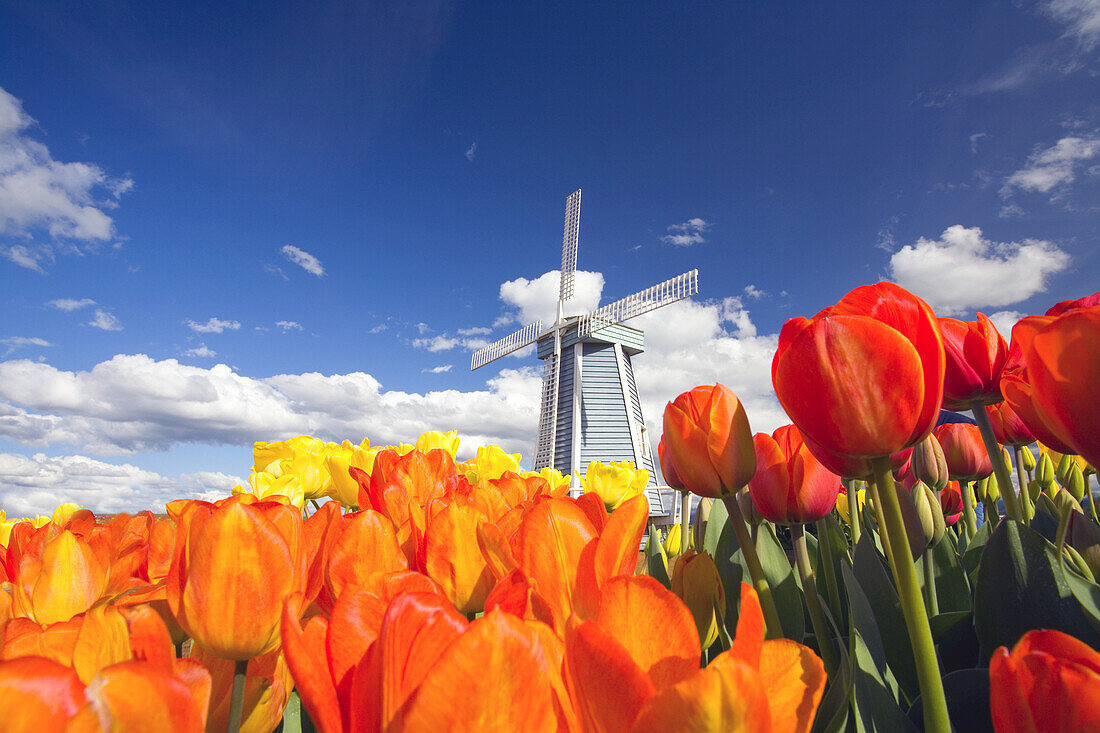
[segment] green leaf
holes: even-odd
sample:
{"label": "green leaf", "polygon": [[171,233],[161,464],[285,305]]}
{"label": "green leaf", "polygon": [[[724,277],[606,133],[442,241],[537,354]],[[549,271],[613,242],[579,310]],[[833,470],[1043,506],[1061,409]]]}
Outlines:
{"label": "green leaf", "polygon": [[[805,635],[805,613],[803,609],[804,598],[795,574],[785,552],[775,535],[769,523],[764,523],[757,530],[756,548],[765,575],[769,583],[785,637],[801,643]],[[743,563],[739,551],[738,558]]]}
{"label": "green leaf", "polygon": [[854,694],[856,701],[855,727],[857,732],[878,731],[893,733],[915,733],[917,729],[901,708],[879,673],[878,668],[858,630],[853,630],[849,638],[852,652],[854,685]]}
{"label": "green leaf", "polygon": [[839,659],[838,667],[834,674],[829,677],[812,726],[811,733],[840,733],[846,730],[851,707],[850,703],[852,692],[852,674],[850,657],[844,645],[838,645]]}
{"label": "green leaf", "polygon": [[869,542],[861,539],[854,554],[853,571],[874,613],[881,636],[886,658],[907,703],[919,696],[919,685],[912,648],[899,598],[884,560]]}
{"label": "green leaf", "polygon": [[1070,570],[1063,573],[1073,595],[1080,605],[1084,613],[1095,630],[1100,631],[1100,586]]}
{"label": "green leaf", "polygon": [[932,550],[933,565],[935,576],[938,606],[941,612],[952,611],[969,611],[972,605],[970,584],[956,552],[946,541],[941,541]]}
{"label": "green leaf", "polygon": [[1004,646],[1011,648],[1022,635],[1032,629],[1043,628],[1064,631],[1096,649],[1100,646],[1100,636],[1075,596],[1059,563],[1054,546],[1036,532],[1012,520],[1004,520],[998,526],[985,547],[978,570],[975,592],[974,624],[981,647],[981,659],[986,662],[997,647]]}
{"label": "green leaf", "polygon": [[929,619],[930,627],[934,642],[939,644],[942,636],[959,623],[968,623],[971,616],[970,611],[952,611],[939,614]]}
{"label": "green leaf", "polygon": [[[716,499],[712,504],[704,536],[704,549],[712,555],[717,561],[717,549],[720,537],[727,530],[729,519],[727,510],[723,501]],[[732,533],[732,529],[728,530]]]}
{"label": "green leaf", "polygon": [[963,544],[960,539],[960,551],[962,558],[962,565],[972,585],[976,571],[981,559],[981,555],[985,545],[992,534],[993,524],[986,522],[980,527],[975,535],[963,549]]}
{"label": "green leaf", "polygon": [[859,633],[874,663],[882,672],[882,680],[896,701],[898,695],[898,686],[895,678],[889,667],[879,628],[873,611],[867,598],[853,572],[849,567],[845,566],[842,571],[851,611],[851,629]]}
{"label": "green leaf", "polygon": [[[990,709],[990,687],[988,670],[971,668],[951,672],[943,677],[943,683],[950,720],[955,731],[970,733],[994,733]],[[909,711],[908,716],[911,722],[920,725],[923,719],[921,700],[917,699]]]}
{"label": "green leaf", "polygon": [[[843,530],[833,515],[830,515],[816,525],[820,528],[824,523],[825,531],[820,533],[817,542],[819,549],[824,542],[828,542],[831,553],[834,580],[837,588],[829,589],[828,578],[824,566],[824,553],[819,551],[814,565],[819,593],[827,605],[833,617],[843,627],[839,629],[841,635],[847,635],[848,599],[842,586],[841,561],[847,558],[847,542]],[[835,597],[831,591],[835,590]]]}

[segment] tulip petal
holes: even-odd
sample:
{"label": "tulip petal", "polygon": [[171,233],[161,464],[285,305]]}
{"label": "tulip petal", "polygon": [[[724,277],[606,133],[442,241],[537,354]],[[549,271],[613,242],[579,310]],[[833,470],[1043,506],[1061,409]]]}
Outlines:
{"label": "tulip petal", "polygon": [[330,617],[326,637],[326,651],[333,680],[336,685],[338,698],[345,699],[350,696],[353,672],[379,634],[386,609],[387,603],[374,594],[356,587],[349,587],[339,598]]}
{"label": "tulip petal", "polygon": [[766,692],[771,714],[772,729],[778,733],[806,733],[810,730],[825,687],[826,675],[822,660],[809,648],[788,639],[777,639],[764,642],[760,653],[759,678]]}
{"label": "tulip petal", "polygon": [[517,564],[542,597],[549,603],[554,614],[556,628],[560,630],[572,612],[575,582],[580,556],[586,544],[596,536],[596,531],[584,512],[571,499],[551,499],[539,503],[529,512],[517,530],[514,542],[514,551]]}
{"label": "tulip petal", "polygon": [[593,621],[585,621],[566,632],[566,664],[571,683],[570,687],[577,715],[586,731],[626,731],[647,700],[655,694],[656,689],[649,676],[633,659],[629,651],[610,634]]}
{"label": "tulip petal", "polygon": [[364,510],[351,516],[340,536],[336,539],[331,552],[326,580],[326,587],[332,598],[338,598],[347,585],[365,585],[370,576],[378,572],[390,572],[407,569],[408,562],[398,543],[398,538],[393,523],[378,511]]}
{"label": "tulip petal", "polygon": [[766,629],[762,610],[757,592],[749,585],[743,582],[741,586],[740,609],[735,634],[729,654],[755,670],[759,667]]}
{"label": "tulip petal", "polygon": [[0,662],[0,708],[3,712],[3,729],[10,733],[49,733],[62,730],[67,720],[75,715],[85,703],[84,687],[73,670],[54,661],[40,657],[24,657]]}
{"label": "tulip petal", "polygon": [[430,518],[425,538],[424,571],[439,585],[446,596],[461,614],[483,611],[486,598],[495,583],[495,579],[479,546],[477,529],[480,524],[486,523],[487,517],[472,505],[455,500]]}
{"label": "tulip petal", "polygon": [[299,619],[303,594],[295,593],[285,600],[281,622],[282,638],[287,661],[302,701],[315,725],[324,733],[340,733],[344,728],[335,687],[326,659],[325,641],[327,634],[327,625],[322,617],[311,618],[303,632]]}
{"label": "tulip petal", "polygon": [[659,692],[649,700],[634,723],[632,730],[641,733],[651,731],[689,731],[693,733],[722,733],[729,731],[752,733],[765,733],[774,729],[769,723],[769,705],[765,691],[755,672],[745,664],[735,660],[723,665],[712,665],[696,672],[692,677]]}
{"label": "tulip petal", "polygon": [[119,732],[146,733],[184,731],[202,731],[205,727],[209,698],[194,695],[191,687],[175,675],[154,664],[133,661],[113,665],[104,669],[88,684],[85,693],[104,729]]}

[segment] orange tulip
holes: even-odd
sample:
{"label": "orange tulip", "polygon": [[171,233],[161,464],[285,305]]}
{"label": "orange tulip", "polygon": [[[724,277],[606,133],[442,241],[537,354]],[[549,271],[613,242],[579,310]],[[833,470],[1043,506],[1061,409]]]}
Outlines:
{"label": "orange tulip", "polygon": [[700,386],[679,396],[665,407],[662,438],[665,442],[666,452],[683,487],[698,495],[715,498],[731,494],[747,484],[755,472],[755,456],[752,446],[751,432],[745,410],[734,393],[723,384]]}
{"label": "orange tulip", "polygon": [[977,313],[977,320],[968,322],[947,318],[939,318],[943,339],[946,361],[943,407],[949,410],[961,410],[970,409],[976,405],[993,404],[1002,400],[999,386],[1001,374],[1008,357],[1008,345],[991,321],[983,313]]}
{"label": "orange tulip", "polygon": [[1100,465],[1100,417],[1095,404],[1095,386],[1100,383],[1100,306],[1074,309],[1056,318],[1036,332],[1026,347],[1024,356],[1036,406],[1044,423],[1066,444],[1093,465]]}
{"label": "orange tulip", "polygon": [[287,517],[277,508],[283,506],[264,501],[250,504],[234,496],[219,506],[198,502],[185,509],[181,517],[175,552],[167,580],[167,603],[180,624],[201,646],[220,658],[244,661],[271,651],[279,644],[279,626],[284,598],[302,584],[301,520]]}
{"label": "orange tulip", "polygon": [[465,614],[484,610],[485,600],[496,581],[477,542],[477,526],[488,521],[488,517],[472,504],[457,498],[435,513],[427,520],[424,548],[424,572],[437,582],[458,611]]}
{"label": "orange tulip", "polygon": [[972,481],[987,477],[993,473],[993,468],[977,426],[969,423],[946,423],[936,427],[933,434],[941,446],[947,465],[950,478],[956,480]]}
{"label": "orange tulip", "polygon": [[24,657],[8,661],[0,661],[0,707],[3,729],[9,733],[61,733],[67,722],[85,705],[84,686],[73,670],[55,661],[39,657]]}
{"label": "orange tulip", "polygon": [[1054,733],[1064,731],[1091,731],[1100,729],[1100,654],[1082,642],[1062,632],[1051,630],[1032,630],[1027,633],[1008,651],[1006,647],[997,648],[990,661],[990,699],[993,722],[998,732]]}
{"label": "orange tulip", "polygon": [[841,487],[840,477],[827,469],[805,446],[794,425],[776,430],[774,437],[761,432],[753,437],[757,468],[755,475],[748,485],[749,491],[756,509],[765,519],[782,524],[798,524],[815,522],[832,511]]}
{"label": "orange tulip", "polygon": [[934,427],[943,397],[945,358],[939,324],[931,308],[924,301],[890,282],[851,290],[841,301],[810,319],[789,319],[782,329],[772,367],[773,384],[780,402],[806,440],[834,453],[859,458],[885,456],[917,443]]}
{"label": "orange tulip", "polygon": [[1020,446],[1029,445],[1036,441],[1036,437],[1028,428],[1020,417],[1013,409],[1007,400],[990,406],[988,410],[992,429],[997,442],[1006,446]]}
{"label": "orange tulip", "polygon": [[12,560],[18,558],[18,566],[14,574],[13,615],[31,618],[42,624],[66,621],[87,610],[107,592],[111,548],[107,533],[96,533],[86,540],[66,529],[39,545],[52,532],[45,527],[36,532],[23,553],[12,553]]}
{"label": "orange tulip", "polygon": [[939,492],[942,513],[946,526],[952,526],[958,522],[963,510],[963,501],[958,481],[950,481],[945,489]]}
{"label": "orange tulip", "polygon": [[[293,683],[281,651],[273,651],[248,661],[242,702],[243,708],[240,729],[241,733],[269,733],[277,727],[282,718]],[[209,730],[224,731],[228,724],[235,665],[231,661],[217,658],[196,644],[190,656],[205,667],[211,678],[210,704],[207,713]]]}
{"label": "orange tulip", "polygon": [[1009,358],[1001,377],[1001,390],[1007,404],[1038,441],[1060,453],[1071,453],[1075,452],[1055,431],[1048,423],[1048,419],[1036,401],[1034,390],[1025,359],[1033,338],[1037,333],[1055,320],[1055,316],[1029,316],[1013,326]]}

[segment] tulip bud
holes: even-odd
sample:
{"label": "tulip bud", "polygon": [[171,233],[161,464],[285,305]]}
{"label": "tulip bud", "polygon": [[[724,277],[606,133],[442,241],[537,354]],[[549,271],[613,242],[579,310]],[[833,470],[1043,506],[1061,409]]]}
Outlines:
{"label": "tulip bud", "polygon": [[942,539],[946,530],[946,525],[942,509],[941,503],[938,496],[931,488],[921,483],[918,487],[922,487],[932,515],[933,525],[933,532],[929,544],[930,548],[936,546]]}
{"label": "tulip bud", "polygon": [[663,543],[663,547],[666,555],[671,556],[678,555],[681,548],[681,527],[679,523],[670,525],[667,534]]}
{"label": "tulip bud", "polygon": [[1036,460],[1029,447],[1023,446],[1019,448],[1020,451],[1024,469],[1029,472],[1034,471],[1036,464]]}
{"label": "tulip bud", "polygon": [[752,499],[750,492],[746,491],[742,491],[737,494],[737,501],[746,522],[750,525],[755,527],[759,525],[765,520],[757,509]]}
{"label": "tulip bud", "polygon": [[1048,454],[1043,453],[1039,459],[1037,465],[1035,479],[1041,488],[1046,489],[1050,488],[1054,482],[1055,474],[1054,466]]}
{"label": "tulip bud", "polygon": [[922,554],[935,533],[935,522],[928,500],[927,494],[922,490],[917,490],[921,485],[914,486],[914,490],[910,492],[899,484],[895,484],[895,489],[900,507],[912,556],[914,560]]}
{"label": "tulip bud", "polygon": [[1041,494],[1043,489],[1038,480],[1032,480],[1027,487],[1029,497],[1033,502],[1036,501]]}
{"label": "tulip bud", "polygon": [[1001,499],[1001,494],[995,474],[974,483],[975,494],[978,499],[983,502],[996,503]]}
{"label": "tulip bud", "polygon": [[694,517],[692,521],[692,531],[695,548],[701,549],[703,546],[710,514],[713,502],[710,498],[702,497],[696,509]]}
{"label": "tulip bud", "polygon": [[1068,511],[1075,512],[1083,514],[1083,510],[1080,503],[1073,497],[1069,491],[1060,491],[1054,497],[1052,501],[1059,515],[1063,514]]}
{"label": "tulip bud", "polygon": [[1057,463],[1055,469],[1055,476],[1058,482],[1064,487],[1068,482],[1071,469],[1074,464],[1073,457],[1069,454],[1063,454],[1061,458]]}
{"label": "tulip bud", "polygon": [[1100,527],[1083,513],[1071,513],[1066,540],[1082,557],[1094,576],[1100,577]]}
{"label": "tulip bud", "polygon": [[945,488],[949,479],[948,467],[941,445],[934,435],[930,434],[913,448],[912,459],[912,467],[913,475],[919,480],[936,491],[940,491]]}
{"label": "tulip bud", "polygon": [[1083,500],[1085,495],[1085,483],[1083,474],[1079,465],[1073,462],[1063,483],[1064,488],[1079,502]]}
{"label": "tulip bud", "polygon": [[718,637],[719,624],[723,623],[726,605],[724,589],[718,570],[709,552],[697,553],[690,551],[676,562],[672,577],[672,591],[681,599],[691,612],[697,628],[703,650],[709,648]]}

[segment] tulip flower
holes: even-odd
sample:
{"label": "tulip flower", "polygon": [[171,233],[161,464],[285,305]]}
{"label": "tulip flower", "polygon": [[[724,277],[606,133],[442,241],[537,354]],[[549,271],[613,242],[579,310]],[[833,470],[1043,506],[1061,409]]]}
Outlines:
{"label": "tulip flower", "polygon": [[[251,505],[227,499],[221,506],[195,502],[180,518],[180,528],[173,560],[167,579],[167,595],[170,608],[184,629],[201,645],[217,657],[244,661],[273,650],[279,642],[279,625],[283,599],[303,581],[297,553],[301,553],[301,520],[295,511],[283,505],[261,502]],[[283,509],[291,514],[290,521],[283,521],[278,515]]]}
{"label": "tulip flower", "polygon": [[1029,445],[1035,442],[1036,438],[1006,400],[998,404],[991,405],[988,410],[994,434],[999,444],[1016,447]]}
{"label": "tulip flower", "polygon": [[939,426],[933,431],[933,435],[941,446],[951,480],[971,481],[986,477],[993,473],[993,468],[983,444],[981,435],[977,426],[967,423],[946,423]]}
{"label": "tulip flower", "polygon": [[577,474],[585,493],[593,493],[600,497],[609,512],[618,508],[623,502],[644,492],[649,479],[649,470],[634,468],[634,461],[612,461],[606,464],[596,461],[592,461],[582,477]]}
{"label": "tulip flower", "polygon": [[[852,524],[851,511],[851,498],[850,493],[842,490],[838,493],[836,507],[838,512],[845,523]],[[857,511],[862,511],[865,503],[866,493],[866,489],[860,488],[856,490],[856,497]]]}
{"label": "tulip flower", "polygon": [[715,498],[731,494],[747,484],[755,472],[755,457],[747,415],[735,394],[725,386],[701,386],[682,394],[665,407],[663,437],[667,452],[684,487],[697,495]]}
{"label": "tulip flower", "polygon": [[433,431],[424,432],[417,440],[415,444],[416,449],[424,453],[434,449],[441,449],[449,453],[453,460],[457,452],[460,441],[457,431],[452,430],[447,432],[437,431]]}
{"label": "tulip flower", "polygon": [[509,454],[497,445],[479,447],[474,457],[461,464],[459,469],[471,484],[476,483],[482,479],[493,479],[501,477],[505,471],[520,472],[520,454]]}
{"label": "tulip flower", "polygon": [[997,648],[990,661],[990,703],[993,722],[997,731],[1005,732],[1054,733],[1064,731],[1100,730],[1100,654],[1082,642],[1062,632],[1053,630],[1032,630],[1025,634],[1013,647],[1010,653],[1006,647]]}
{"label": "tulip flower", "polygon": [[[94,533],[85,540],[66,529],[44,542],[38,552],[22,556],[18,564],[10,564],[14,588],[13,603],[13,615],[30,618],[42,624],[66,621],[87,610],[107,592],[111,548],[108,535],[102,532]],[[45,539],[49,532],[37,534],[40,539]]]}
{"label": "tulip flower", "polygon": [[748,486],[754,504],[764,519],[781,524],[801,524],[815,522],[830,513],[834,507],[841,487],[840,477],[830,471],[820,463],[797,436],[797,429],[790,425],[788,431],[781,428],[775,434],[783,438],[781,442],[774,437],[760,432],[753,437],[757,469]]}
{"label": "tulip flower", "polygon": [[976,321],[966,322],[948,318],[939,318],[944,345],[946,364],[943,408],[950,410],[961,410],[970,409],[976,405],[993,404],[1002,400],[999,387],[1000,377],[1008,357],[1008,345],[992,323],[984,314],[978,312]]}
{"label": "tulip flower", "polygon": [[934,434],[931,434],[913,448],[912,461],[912,472],[915,478],[936,491],[942,490],[950,479],[949,468],[942,446]]}
{"label": "tulip flower", "polygon": [[717,640],[720,626],[725,616],[726,602],[724,590],[718,570],[710,554],[706,552],[698,553],[690,551],[676,561],[671,580],[672,590],[685,604],[691,612],[700,638],[701,648],[707,649]]}
{"label": "tulip flower", "polygon": [[939,493],[942,514],[946,525],[951,526],[955,525],[963,512],[963,501],[958,481],[951,481],[944,490]]}

